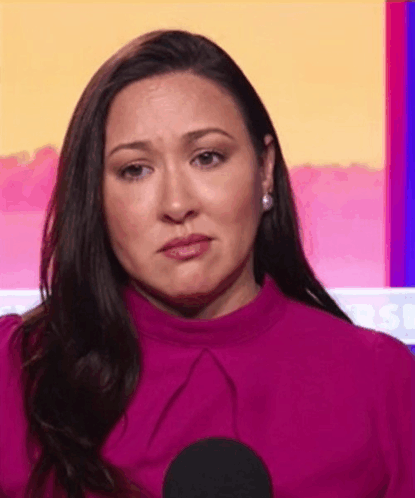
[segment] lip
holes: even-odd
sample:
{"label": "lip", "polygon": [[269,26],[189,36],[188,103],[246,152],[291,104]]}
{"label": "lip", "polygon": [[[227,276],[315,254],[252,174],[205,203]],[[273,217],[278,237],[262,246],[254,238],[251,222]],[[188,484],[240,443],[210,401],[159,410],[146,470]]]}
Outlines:
{"label": "lip", "polygon": [[187,246],[195,243],[208,240],[212,240],[212,238],[207,236],[203,234],[192,234],[187,237],[183,238],[176,238],[171,240],[164,245],[159,251],[160,252],[165,251],[172,248],[179,247]]}

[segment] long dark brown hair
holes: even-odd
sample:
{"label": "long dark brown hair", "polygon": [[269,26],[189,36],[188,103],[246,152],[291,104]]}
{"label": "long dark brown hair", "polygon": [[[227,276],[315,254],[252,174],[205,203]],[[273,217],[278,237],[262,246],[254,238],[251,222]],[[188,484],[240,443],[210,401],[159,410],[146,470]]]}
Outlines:
{"label": "long dark brown hair", "polygon": [[[56,182],[47,210],[42,240],[40,278],[41,304],[32,310],[15,332],[21,357],[25,412],[29,425],[27,449],[34,462],[25,497],[41,497],[46,479],[55,474],[55,487],[69,498],[81,498],[89,491],[112,497],[131,496],[134,488],[121,471],[102,458],[101,449],[112,428],[124,414],[140,379],[141,353],[137,335],[123,300],[123,291],[130,278],[111,250],[103,214],[102,191],[104,136],[107,111],[115,95],[129,83],[155,75],[186,71],[213,81],[227,91],[239,106],[260,164],[264,148],[264,136],[270,133],[274,139],[276,151],[274,171],[274,208],[263,214],[256,238],[254,252],[254,271],[256,283],[262,284],[265,273],[269,274],[286,296],[352,323],[319,282],[306,259],[300,239],[298,219],[288,172],[272,122],[260,98],[241,70],[225,51],[206,37],[181,30],[158,30],[144,35],[130,42],[101,66],[85,89],[72,116],[60,155]],[[33,441],[42,449],[35,459]]]}

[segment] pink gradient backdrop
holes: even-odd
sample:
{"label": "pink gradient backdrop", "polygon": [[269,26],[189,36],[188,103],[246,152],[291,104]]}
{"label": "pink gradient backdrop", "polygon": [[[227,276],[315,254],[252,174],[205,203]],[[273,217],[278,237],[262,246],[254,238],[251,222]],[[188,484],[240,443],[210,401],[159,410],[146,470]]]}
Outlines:
{"label": "pink gradient backdrop", "polygon": [[[305,252],[317,276],[327,288],[350,287],[384,287],[386,283],[385,256],[385,171],[370,170],[362,164],[355,164],[346,169],[333,164],[321,168],[310,165],[302,165],[291,168],[290,173],[299,215]],[[34,289],[39,287],[39,270],[41,237],[47,204],[55,182],[58,152],[50,147],[43,147],[28,163],[21,163],[17,157],[0,157],[0,231],[1,235],[0,256],[0,289]]]}

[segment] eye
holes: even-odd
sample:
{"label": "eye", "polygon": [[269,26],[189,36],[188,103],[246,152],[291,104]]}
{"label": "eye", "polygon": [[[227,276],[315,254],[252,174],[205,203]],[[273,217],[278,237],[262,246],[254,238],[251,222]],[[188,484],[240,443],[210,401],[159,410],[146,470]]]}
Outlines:
{"label": "eye", "polygon": [[[202,160],[201,159],[202,166],[211,166],[211,162],[212,156],[216,156],[219,160],[218,163],[222,162],[225,158],[225,156],[224,155],[212,150],[208,150],[210,151],[205,151],[198,155],[196,158],[197,159],[201,158]],[[218,164],[214,164],[215,167]]]}
{"label": "eye", "polygon": [[[118,174],[121,178],[127,181],[137,181],[142,179],[149,174],[143,174],[143,170],[151,170],[151,168],[137,164],[130,164],[130,165],[120,170]],[[225,160],[225,156],[222,154],[213,150],[209,150],[203,152],[196,156],[195,160],[199,158],[202,168],[202,169],[216,166]],[[217,157],[217,162],[212,164],[212,157]]]}
{"label": "eye", "polygon": [[[149,170],[150,168],[140,165],[136,164],[132,164],[123,169],[119,172],[119,176],[124,179],[128,181],[135,181],[140,180],[146,176],[139,173],[142,173],[143,169],[147,169]],[[126,175],[127,173],[131,173],[127,176]]]}

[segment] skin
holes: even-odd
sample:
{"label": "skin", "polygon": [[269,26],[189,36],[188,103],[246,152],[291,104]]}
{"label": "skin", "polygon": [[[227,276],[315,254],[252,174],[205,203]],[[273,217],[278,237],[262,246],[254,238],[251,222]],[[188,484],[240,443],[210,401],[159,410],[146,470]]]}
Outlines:
{"label": "skin", "polygon": [[[258,163],[250,137],[241,113],[233,98],[221,87],[210,80],[188,73],[175,73],[145,79],[128,85],[116,95],[109,109],[105,133],[103,192],[103,207],[108,233],[114,253],[131,278],[133,286],[155,306],[172,315],[188,318],[211,319],[228,314],[253,301],[260,289],[254,280],[253,261],[254,241],[263,211],[261,199],[263,195],[273,190],[273,171],[275,152],[271,134],[264,138],[266,149],[262,164]],[[159,249],[173,238],[186,236],[193,233],[205,234],[213,238],[208,251],[201,256],[183,261],[167,258]],[[220,128],[234,138],[217,133],[210,133],[188,142],[182,137],[188,132],[206,128]],[[124,147],[114,151],[120,145],[144,140],[149,142],[147,150]],[[205,153],[212,150],[224,155],[224,159],[214,153]]]}

